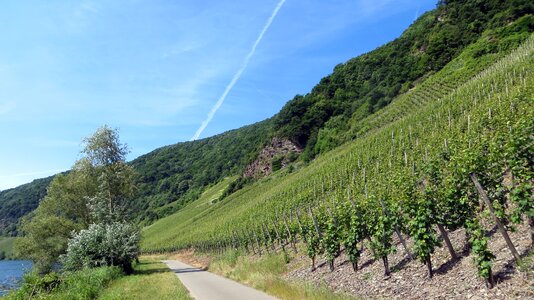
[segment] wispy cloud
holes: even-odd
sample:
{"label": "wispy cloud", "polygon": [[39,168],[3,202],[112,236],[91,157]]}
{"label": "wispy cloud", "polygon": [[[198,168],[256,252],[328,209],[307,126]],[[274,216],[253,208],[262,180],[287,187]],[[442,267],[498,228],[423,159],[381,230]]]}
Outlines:
{"label": "wispy cloud", "polygon": [[76,14],[82,15],[85,14],[91,14],[98,13],[99,11],[99,9],[94,1],[83,1],[76,12]]}
{"label": "wispy cloud", "polygon": [[416,21],[419,16],[420,12],[421,5],[418,5],[416,12],[414,16],[414,21]]}
{"label": "wispy cloud", "polygon": [[175,56],[182,55],[182,54],[190,52],[199,48],[204,45],[199,41],[194,41],[184,45],[179,45],[172,48],[163,54],[161,58],[165,59],[168,58]]}
{"label": "wispy cloud", "polygon": [[212,108],[208,114],[207,118],[203,122],[194,135],[190,140],[195,140],[199,138],[199,137],[208,125],[213,118],[215,114],[221,106],[229,93],[230,92],[245,70],[249,63],[264,35],[271,25],[274,19],[285,2],[285,0],[278,1],[278,3],[270,17],[260,33],[247,56],[245,58],[240,68],[234,76],[218,100]]}

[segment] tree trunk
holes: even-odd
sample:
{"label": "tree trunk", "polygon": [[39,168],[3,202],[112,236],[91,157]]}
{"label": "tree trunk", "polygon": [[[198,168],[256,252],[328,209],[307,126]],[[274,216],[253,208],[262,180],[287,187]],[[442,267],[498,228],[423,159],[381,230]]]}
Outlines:
{"label": "tree trunk", "polygon": [[386,276],[390,276],[390,272],[391,274],[389,267],[388,257],[387,256],[383,256],[382,258],[384,267],[384,275]]}
{"label": "tree trunk", "polygon": [[352,267],[354,272],[357,272],[358,268],[358,263],[357,261],[353,261],[352,263]]}
{"label": "tree trunk", "polygon": [[330,260],[329,262],[329,266],[330,272],[333,272],[334,270],[334,260]]}
{"label": "tree trunk", "polygon": [[438,224],[437,223],[438,228],[443,239],[444,240],[452,259],[455,260],[458,258],[457,256],[450,240],[447,232],[443,226],[444,225]]}
{"label": "tree trunk", "polygon": [[531,246],[534,247],[534,218],[529,218],[530,233],[531,239]]}
{"label": "tree trunk", "polygon": [[433,277],[433,275],[432,264],[430,256],[425,259],[429,277],[431,280]]}
{"label": "tree trunk", "polygon": [[316,268],[315,267],[315,256],[313,257],[312,258],[311,272],[314,272]]}
{"label": "tree trunk", "polygon": [[488,208],[496,223],[501,234],[505,240],[509,249],[510,249],[515,260],[518,261],[521,259],[507,232],[501,221],[497,216],[494,209],[492,204],[486,192],[478,181],[477,176],[473,173],[471,173],[470,176],[476,188],[488,207]]}
{"label": "tree trunk", "polygon": [[494,284],[494,279],[491,268],[489,270],[489,278],[485,278],[486,286],[488,289],[492,289],[493,288],[495,283]]}

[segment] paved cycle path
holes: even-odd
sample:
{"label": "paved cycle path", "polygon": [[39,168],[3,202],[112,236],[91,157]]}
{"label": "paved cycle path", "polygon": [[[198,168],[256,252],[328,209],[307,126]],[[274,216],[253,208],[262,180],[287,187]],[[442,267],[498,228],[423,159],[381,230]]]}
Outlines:
{"label": "paved cycle path", "polygon": [[163,262],[175,273],[194,298],[198,300],[275,300],[277,299],[264,293],[234,281],[186,264],[176,260],[164,260]]}

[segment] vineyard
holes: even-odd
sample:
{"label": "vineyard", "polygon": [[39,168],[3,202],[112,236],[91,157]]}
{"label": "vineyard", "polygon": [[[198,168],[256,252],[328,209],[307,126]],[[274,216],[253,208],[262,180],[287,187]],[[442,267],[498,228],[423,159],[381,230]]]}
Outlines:
{"label": "vineyard", "polygon": [[[260,255],[268,252],[295,249],[297,243],[304,242],[312,271],[318,258],[324,258],[332,271],[341,252],[347,256],[355,273],[359,271],[360,255],[367,250],[382,264],[386,277],[392,272],[388,258],[394,251],[400,251],[424,264],[431,279],[435,271],[431,258],[436,248],[446,244],[451,260],[458,256],[448,236],[454,229],[465,228],[466,243],[475,258],[474,266],[489,289],[494,286],[492,263],[495,256],[490,250],[487,225],[496,229],[500,238],[505,240],[511,257],[516,261],[522,259],[508,233],[519,224],[528,222],[530,238],[534,244],[534,202],[532,196],[533,184],[534,130],[534,37],[531,36],[518,48],[468,80],[446,68],[413,90],[395,100],[392,105],[356,126],[356,139],[318,158],[309,165],[290,173],[284,170],[244,188],[219,202],[213,201],[229,179],[215,186],[183,211],[159,221],[144,229],[142,247],[145,252],[167,252],[189,248],[212,253],[233,248]],[[418,103],[418,109],[408,112],[406,102]],[[413,245],[408,247],[406,239],[411,239]]]}

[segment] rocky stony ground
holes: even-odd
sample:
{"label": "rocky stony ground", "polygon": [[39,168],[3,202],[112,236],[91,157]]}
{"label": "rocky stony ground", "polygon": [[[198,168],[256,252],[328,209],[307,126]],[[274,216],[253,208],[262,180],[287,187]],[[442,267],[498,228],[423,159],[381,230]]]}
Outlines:
{"label": "rocky stony ground", "polygon": [[[335,291],[353,295],[357,298],[372,299],[468,299],[476,300],[487,299],[534,299],[534,249],[530,248],[529,228],[525,225],[520,225],[515,232],[509,232],[512,241],[523,258],[519,266],[515,264],[503,238],[497,230],[488,226],[490,239],[489,243],[491,251],[496,255],[493,268],[496,283],[494,288],[488,289],[482,279],[478,277],[473,257],[465,246],[465,233],[463,229],[448,233],[459,259],[452,261],[445,245],[437,249],[432,258],[434,277],[429,280],[426,266],[417,260],[410,260],[399,241],[394,239],[397,246],[397,252],[389,256],[391,276],[385,278],[382,261],[375,261],[368,250],[363,251],[359,264],[359,270],[355,273],[343,253],[335,262],[335,269],[332,273],[324,260],[319,259],[317,263],[318,268],[314,271],[310,272],[310,261],[305,255],[304,245],[299,245],[300,251],[296,254],[288,250],[293,258],[288,266],[289,272],[285,275],[288,281],[310,282],[320,285],[326,285]],[[211,257],[188,251],[172,254],[173,259],[179,259],[197,267],[207,268],[211,261]],[[408,248],[412,247],[411,241],[407,238]]]}
{"label": "rocky stony ground", "polygon": [[[473,262],[473,258],[465,247],[465,233],[463,229],[452,232],[448,235],[460,259],[452,261],[449,253],[444,245],[436,251],[432,257],[432,262],[435,273],[433,278],[429,280],[426,266],[416,260],[410,260],[397,240],[397,252],[389,256],[392,273],[390,277],[385,278],[382,261],[375,261],[369,251],[364,250],[359,264],[360,269],[355,273],[343,254],[335,261],[336,267],[332,273],[323,260],[319,260],[318,267],[314,272],[310,271],[309,259],[301,255],[291,262],[291,272],[286,275],[289,280],[310,281],[319,284],[324,284],[337,291],[349,293],[367,299],[534,299],[534,267],[532,251],[529,247],[531,243],[526,225],[521,225],[516,232],[509,234],[518,251],[524,258],[520,265],[516,266],[503,238],[496,229],[489,231],[490,239],[490,249],[497,257],[493,266],[496,284],[493,289],[487,289],[482,279],[478,277],[476,268]],[[408,246],[412,245],[408,240]]]}

